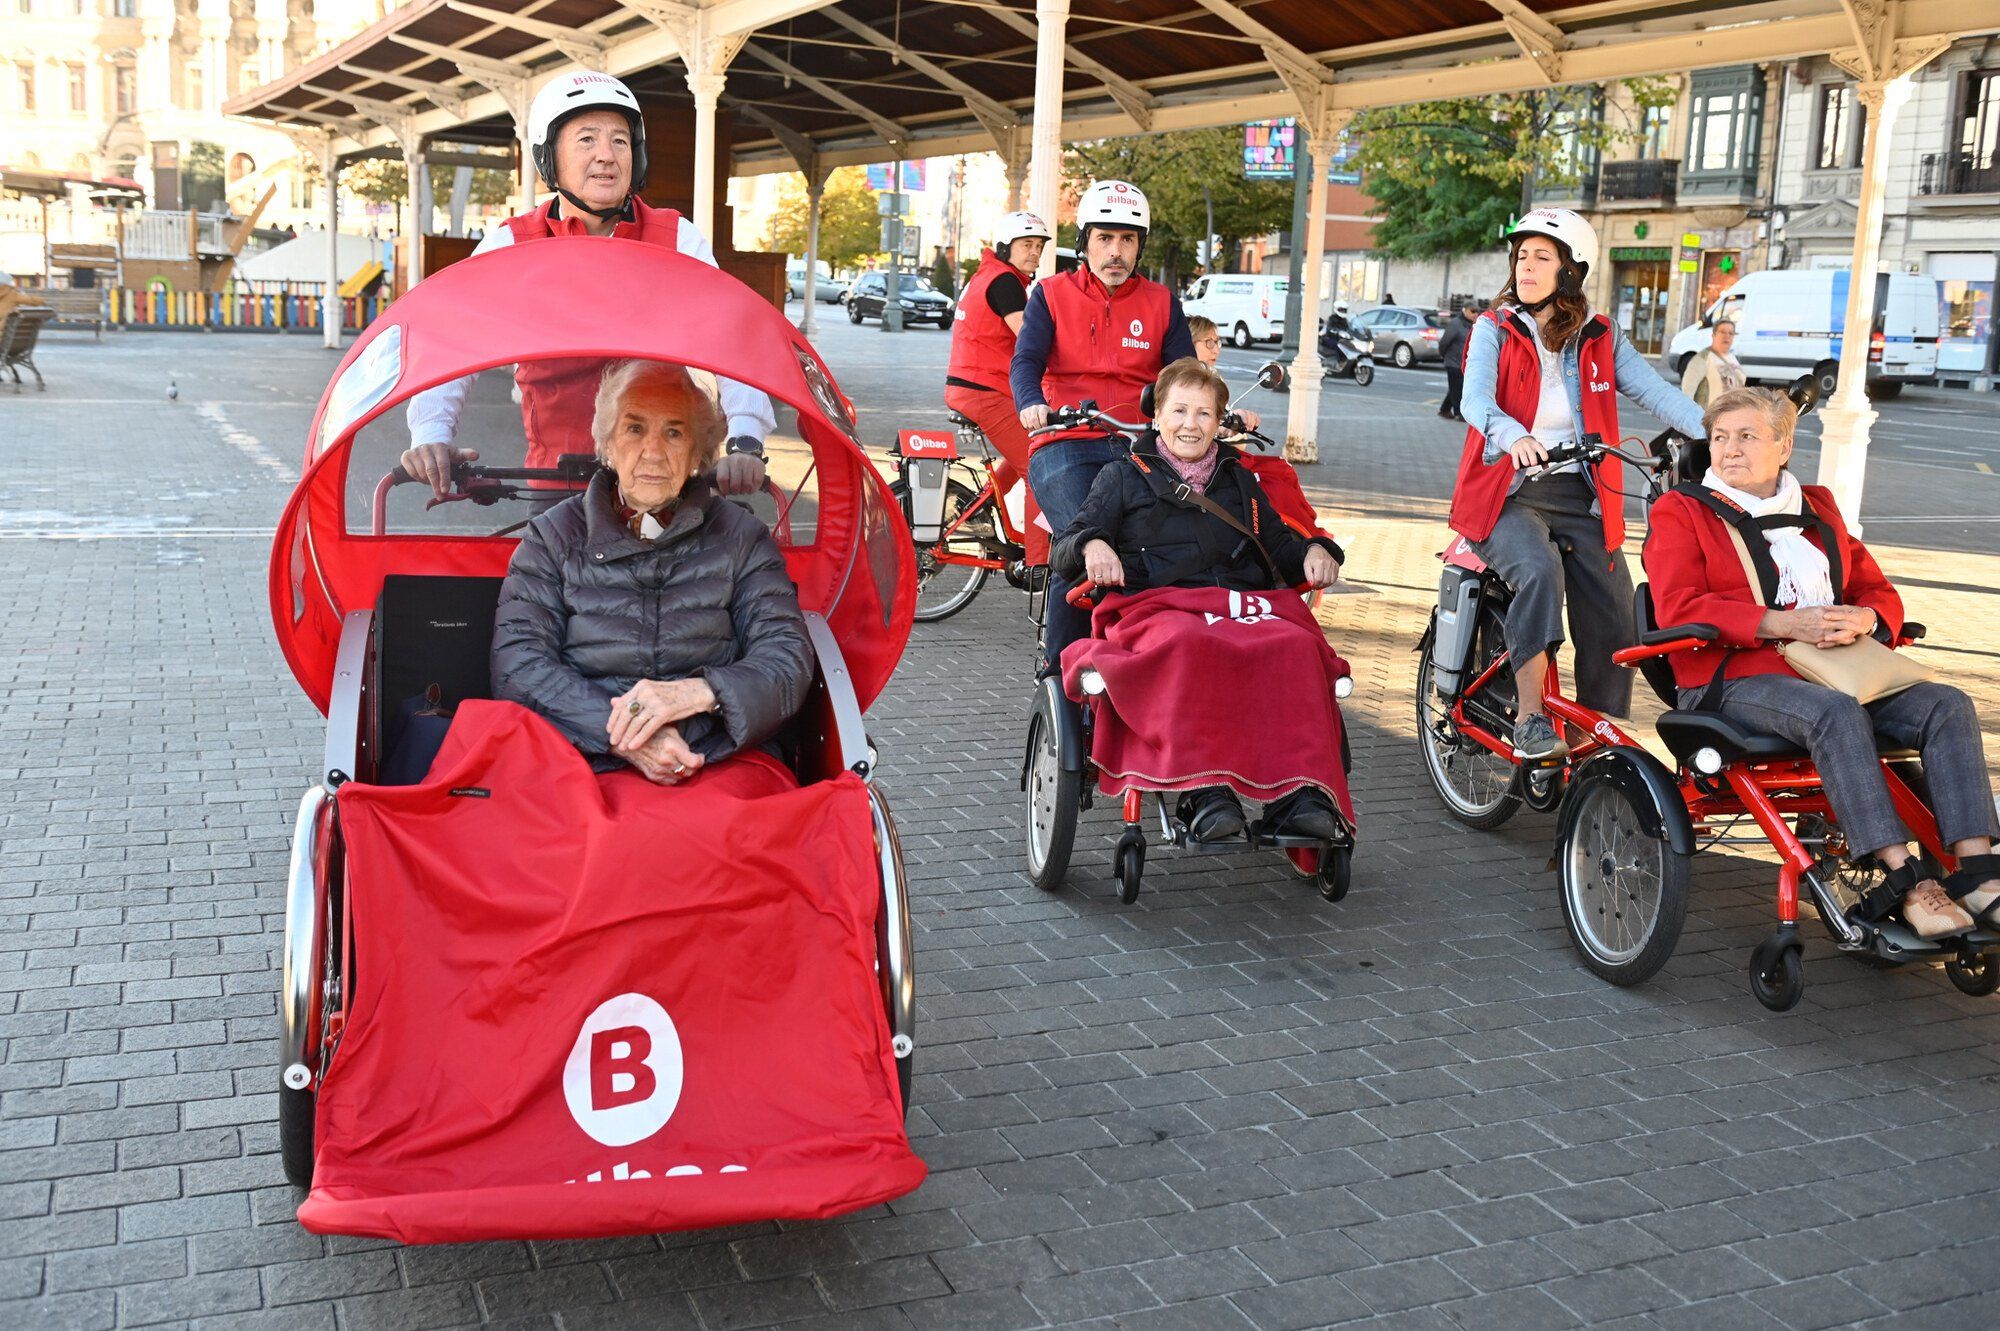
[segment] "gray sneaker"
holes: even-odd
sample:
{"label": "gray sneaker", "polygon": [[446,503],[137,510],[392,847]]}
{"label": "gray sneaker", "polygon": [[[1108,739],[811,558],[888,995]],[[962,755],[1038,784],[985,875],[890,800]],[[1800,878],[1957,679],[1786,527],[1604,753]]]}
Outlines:
{"label": "gray sneaker", "polygon": [[1546,715],[1537,714],[1529,717],[1518,725],[1515,731],[1514,754],[1517,759],[1528,762],[1547,763],[1566,757],[1570,750]]}

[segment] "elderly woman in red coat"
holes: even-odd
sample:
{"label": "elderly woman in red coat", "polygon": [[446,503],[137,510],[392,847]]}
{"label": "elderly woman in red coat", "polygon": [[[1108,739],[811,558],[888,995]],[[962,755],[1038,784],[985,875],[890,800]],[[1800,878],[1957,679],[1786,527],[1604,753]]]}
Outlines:
{"label": "elderly woman in red coat", "polygon": [[[1755,731],[1779,735],[1809,751],[1852,853],[1871,855],[1884,866],[1890,891],[1863,901],[1863,913],[1877,918],[1896,910],[1924,938],[2000,926],[2000,855],[1994,854],[1996,812],[1974,707],[1962,690],[1930,681],[1867,704],[1795,673],[1775,647],[1782,640],[1835,648],[1869,634],[1893,646],[1904,623],[1901,599],[1862,542],[1848,531],[1829,490],[1801,484],[1785,469],[1793,448],[1795,411],[1782,394],[1743,387],[1717,395],[1705,413],[1712,463],[1701,485],[1759,520],[1779,582],[1768,608],[1754,596],[1729,525],[1700,498],[1671,492],[1653,506],[1644,558],[1660,624],[1713,624],[1721,633],[1715,644],[1673,657],[1683,707],[1711,706]],[[1910,834],[1896,815],[1876,753],[1876,736],[1920,751],[1941,836],[1961,867],[1941,883],[1925,876],[1909,848]]]}

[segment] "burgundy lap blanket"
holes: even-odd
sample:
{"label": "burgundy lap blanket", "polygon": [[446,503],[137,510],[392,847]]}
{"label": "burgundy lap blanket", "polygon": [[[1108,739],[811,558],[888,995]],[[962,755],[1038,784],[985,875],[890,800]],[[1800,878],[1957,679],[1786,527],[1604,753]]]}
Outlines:
{"label": "burgundy lap blanket", "polygon": [[424,1242],[627,1234],[836,1215],[910,1192],[926,1174],[906,1139],[876,962],[876,923],[882,904],[867,790],[852,774],[801,788],[765,754],[740,755],[667,789],[626,770],[601,777],[542,719],[513,704],[477,701],[463,705],[426,782],[402,788],[345,784],[337,796],[346,841],[357,976],[351,1017],[318,1096],[315,1184],[297,1215],[309,1230]]}
{"label": "burgundy lap blanket", "polygon": [[1329,645],[1309,610],[1295,592],[1245,593],[1212,588],[1162,588],[1109,597],[1094,610],[1092,638],[1072,644],[1063,653],[1064,688],[1072,699],[1084,698],[1079,679],[1085,666],[1097,669],[1106,687],[1094,706],[1092,756],[1106,794],[1120,794],[1128,785],[1149,790],[1178,790],[1225,784],[1247,798],[1269,800],[1309,784],[1331,793],[1351,825],[1353,818],[1342,760],[1342,720],[1333,689],[1351,671]]}

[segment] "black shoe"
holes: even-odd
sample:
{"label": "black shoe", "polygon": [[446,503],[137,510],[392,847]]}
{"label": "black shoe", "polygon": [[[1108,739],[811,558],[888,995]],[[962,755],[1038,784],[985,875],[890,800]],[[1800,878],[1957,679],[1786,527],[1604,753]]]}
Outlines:
{"label": "black shoe", "polygon": [[1177,813],[1191,840],[1202,843],[1217,842],[1242,835],[1246,826],[1242,806],[1234,792],[1225,787],[1216,786],[1196,789],[1185,793],[1178,802]]}
{"label": "black shoe", "polygon": [[1266,805],[1263,825],[1271,834],[1329,841],[1337,839],[1342,833],[1341,822],[1330,798],[1318,788],[1307,786]]}
{"label": "black shoe", "polygon": [[1545,715],[1537,714],[1528,717],[1515,729],[1514,750],[1515,758],[1529,762],[1552,762],[1568,755],[1570,749]]}

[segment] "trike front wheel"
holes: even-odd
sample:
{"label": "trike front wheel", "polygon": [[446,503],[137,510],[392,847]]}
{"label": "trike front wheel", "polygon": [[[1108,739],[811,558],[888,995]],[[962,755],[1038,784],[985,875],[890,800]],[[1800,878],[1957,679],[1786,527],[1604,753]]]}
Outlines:
{"label": "trike front wheel", "polygon": [[1025,774],[1027,831],[1026,857],[1030,879],[1040,890],[1054,891],[1060,888],[1066,875],[1080,811],[1082,773],[1066,769],[1062,760],[1059,721],[1054,709],[1060,705],[1052,688],[1045,687],[1029,722],[1027,769]]}
{"label": "trike front wheel", "polygon": [[1598,776],[1587,779],[1568,794],[1574,804],[1558,854],[1562,909],[1572,942],[1587,967],[1604,980],[1622,986],[1636,985],[1653,976],[1674,950],[1685,920],[1690,857],[1674,850],[1665,837],[1647,832],[1644,814],[1626,785]]}

